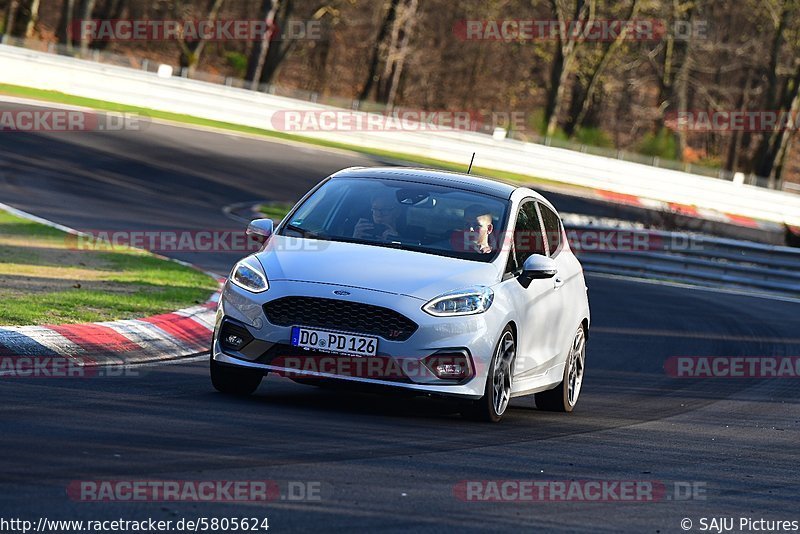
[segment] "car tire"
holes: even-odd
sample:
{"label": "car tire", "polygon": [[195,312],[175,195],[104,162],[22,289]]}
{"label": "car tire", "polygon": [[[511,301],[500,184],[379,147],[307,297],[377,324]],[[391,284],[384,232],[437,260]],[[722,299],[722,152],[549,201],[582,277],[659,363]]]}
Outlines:
{"label": "car tire", "polygon": [[469,403],[462,408],[462,415],[468,419],[495,423],[500,421],[507,408],[510,401],[510,396],[513,380],[513,370],[516,353],[516,342],[513,331],[510,326],[506,326],[501,334],[492,358],[487,378],[484,394],[482,398]]}
{"label": "car tire", "polygon": [[579,398],[585,370],[585,344],[586,339],[584,327],[580,326],[575,335],[567,358],[561,383],[556,388],[535,394],[535,402],[537,408],[544,411],[561,412],[572,412]]}
{"label": "car tire", "polygon": [[213,387],[219,392],[232,395],[245,396],[252,394],[259,386],[262,380],[264,373],[258,370],[254,370],[221,364],[211,357],[210,360],[210,374]]}

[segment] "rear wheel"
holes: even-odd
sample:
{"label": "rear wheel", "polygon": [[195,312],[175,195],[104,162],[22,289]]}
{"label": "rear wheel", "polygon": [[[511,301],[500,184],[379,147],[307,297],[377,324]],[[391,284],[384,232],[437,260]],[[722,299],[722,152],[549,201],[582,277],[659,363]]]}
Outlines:
{"label": "rear wheel", "polygon": [[244,396],[252,394],[258,387],[262,381],[263,375],[263,371],[225,365],[218,362],[211,357],[210,360],[210,374],[213,387],[218,391],[224,393],[234,395]]}
{"label": "rear wheel", "polygon": [[516,352],[516,345],[512,329],[508,326],[503,330],[493,356],[487,377],[484,395],[481,399],[471,402],[462,410],[462,414],[469,419],[491,422],[499,422],[506,410],[510,400],[513,381],[513,369]]}
{"label": "rear wheel", "polygon": [[567,358],[562,381],[556,388],[535,394],[535,401],[537,408],[547,411],[566,412],[572,412],[578,400],[583,382],[585,363],[585,332],[582,325],[577,331],[574,338]]}

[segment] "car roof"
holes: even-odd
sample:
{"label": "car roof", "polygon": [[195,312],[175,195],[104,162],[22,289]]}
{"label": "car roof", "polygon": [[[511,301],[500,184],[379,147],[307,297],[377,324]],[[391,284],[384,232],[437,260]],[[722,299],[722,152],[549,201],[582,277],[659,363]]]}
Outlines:
{"label": "car roof", "polygon": [[448,187],[484,194],[503,199],[510,199],[517,187],[504,183],[473,175],[430,169],[402,167],[356,167],[343,170],[334,174],[331,178],[388,179]]}

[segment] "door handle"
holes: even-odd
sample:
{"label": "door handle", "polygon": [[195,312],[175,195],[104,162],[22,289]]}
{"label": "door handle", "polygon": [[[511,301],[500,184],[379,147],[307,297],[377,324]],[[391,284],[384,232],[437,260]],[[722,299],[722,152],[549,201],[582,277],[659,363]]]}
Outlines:
{"label": "door handle", "polygon": [[555,276],[557,277],[554,280],[554,289],[557,290],[561,288],[564,284],[564,280],[559,276]]}

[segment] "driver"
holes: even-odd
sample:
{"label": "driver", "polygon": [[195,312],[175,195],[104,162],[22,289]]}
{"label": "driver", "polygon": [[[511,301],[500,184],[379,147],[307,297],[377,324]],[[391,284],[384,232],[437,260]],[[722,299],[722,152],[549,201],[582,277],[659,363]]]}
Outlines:
{"label": "driver", "polygon": [[479,204],[473,204],[466,207],[464,211],[463,233],[464,239],[464,244],[467,250],[482,253],[491,253],[493,249],[489,241],[489,237],[493,231],[493,217],[490,210]]}
{"label": "driver", "polygon": [[401,211],[400,206],[392,194],[388,193],[384,193],[373,196],[371,200],[371,219],[360,218],[354,229],[353,237],[361,239],[366,238],[373,238],[388,241],[399,237],[399,233],[398,229],[400,222]]}

